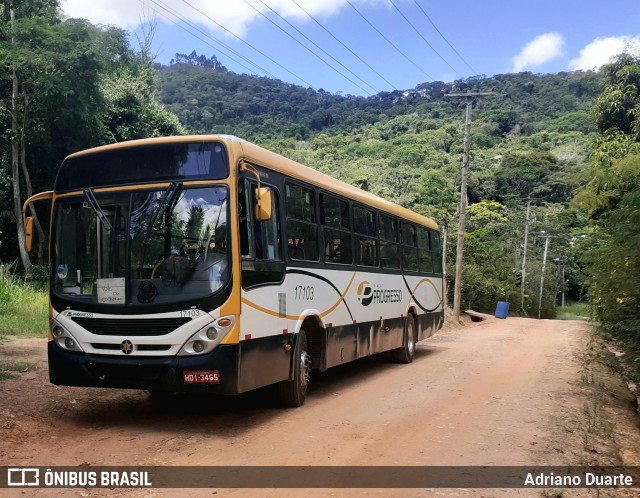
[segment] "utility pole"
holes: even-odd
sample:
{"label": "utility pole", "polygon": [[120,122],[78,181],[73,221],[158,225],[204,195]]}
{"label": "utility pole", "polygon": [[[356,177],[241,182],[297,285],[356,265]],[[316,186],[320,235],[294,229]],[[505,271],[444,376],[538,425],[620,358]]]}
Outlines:
{"label": "utility pole", "polygon": [[566,260],[559,258],[555,258],[554,261],[560,265],[561,275],[561,307],[564,308],[565,306],[565,283],[566,285],[565,278],[565,264]]}
{"label": "utility pole", "polygon": [[521,268],[521,316],[524,317],[524,305],[525,285],[526,265],[526,261],[528,241],[528,233],[530,213],[531,203],[534,199],[529,197],[525,200],[527,200],[527,205],[525,222],[524,239],[523,256]]}
{"label": "utility pole", "polygon": [[565,269],[564,262],[561,267],[562,288],[561,307],[564,308],[565,306],[565,282],[566,284],[565,277]]}
{"label": "utility pole", "polygon": [[550,238],[554,236],[547,235],[543,235],[542,238],[546,238],[543,256],[543,261],[541,275],[540,289],[539,298],[539,302],[538,319],[542,318],[541,317],[541,313],[542,299],[544,280],[544,276],[546,265],[546,261],[547,257]]}
{"label": "utility pole", "polygon": [[528,228],[529,218],[530,212],[531,200],[527,200],[527,206],[525,222],[524,240],[523,255],[522,263],[521,268],[521,316],[524,317],[524,304],[525,282],[526,257],[527,253],[528,233]]}
{"label": "utility pole", "polygon": [[449,219],[445,218],[443,224],[443,249],[442,258],[443,280],[443,304],[444,308],[448,307],[448,287],[446,258],[447,254],[448,227],[448,220]]}
{"label": "utility pole", "polygon": [[459,217],[456,254],[456,268],[454,286],[454,293],[453,316],[456,321],[460,321],[461,295],[461,287],[465,225],[467,201],[467,181],[470,155],[471,139],[470,135],[471,127],[471,115],[474,99],[484,96],[490,96],[494,94],[493,92],[469,92],[465,93],[455,93],[445,94],[446,97],[461,97],[467,99],[466,112],[465,133],[463,155],[463,162],[461,176],[461,185],[459,209]]}

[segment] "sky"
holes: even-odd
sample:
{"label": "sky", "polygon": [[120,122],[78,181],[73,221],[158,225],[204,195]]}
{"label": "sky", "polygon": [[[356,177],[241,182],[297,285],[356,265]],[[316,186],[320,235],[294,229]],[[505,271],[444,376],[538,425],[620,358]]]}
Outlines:
{"label": "sky", "polygon": [[386,91],[411,89],[424,82],[449,81],[473,76],[525,71],[540,73],[596,69],[627,47],[640,54],[640,0],[488,0],[484,3],[468,0],[240,0],[62,0],[62,10],[66,16],[84,18],[96,24],[115,25],[129,31],[134,47],[141,36],[141,22],[146,19],[155,21],[152,49],[158,63],[167,64],[179,53],[213,55],[231,71],[277,78],[289,83],[336,93],[367,96]]}

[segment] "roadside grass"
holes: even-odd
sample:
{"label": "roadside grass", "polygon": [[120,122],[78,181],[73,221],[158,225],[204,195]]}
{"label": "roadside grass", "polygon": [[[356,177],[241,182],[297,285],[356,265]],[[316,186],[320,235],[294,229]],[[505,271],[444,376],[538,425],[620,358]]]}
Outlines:
{"label": "roadside grass", "polygon": [[14,373],[24,373],[30,370],[34,370],[38,367],[33,363],[21,361],[0,360],[0,381],[17,377]]}
{"label": "roadside grass", "polygon": [[12,265],[0,264],[0,342],[4,341],[10,335],[25,337],[43,337],[47,335],[48,313],[48,294],[46,289],[41,289],[31,284],[26,283],[12,271]]}
{"label": "roadside grass", "polygon": [[585,303],[577,302],[563,308],[556,308],[556,319],[563,320],[589,320],[589,314],[588,305]]}

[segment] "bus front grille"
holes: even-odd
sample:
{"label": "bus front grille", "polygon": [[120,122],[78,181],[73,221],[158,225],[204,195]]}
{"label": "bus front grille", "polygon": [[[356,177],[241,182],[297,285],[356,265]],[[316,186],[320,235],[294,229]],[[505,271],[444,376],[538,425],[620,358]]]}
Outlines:
{"label": "bus front grille", "polygon": [[[167,351],[171,349],[171,345],[161,344],[139,344],[135,346],[135,350],[142,351]],[[116,344],[104,343],[91,343],[91,345],[94,349],[99,350],[121,351],[123,345],[119,343]]]}
{"label": "bus front grille", "polygon": [[94,334],[112,336],[116,335],[121,336],[155,336],[164,335],[172,332],[181,326],[191,321],[191,317],[179,318],[127,319],[97,318],[72,317],[73,321],[88,331]]}

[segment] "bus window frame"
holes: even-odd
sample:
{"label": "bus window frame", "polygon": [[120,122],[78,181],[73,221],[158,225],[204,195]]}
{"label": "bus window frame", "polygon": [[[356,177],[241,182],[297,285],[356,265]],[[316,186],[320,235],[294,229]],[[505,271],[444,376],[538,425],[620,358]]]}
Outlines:
{"label": "bus window frame", "polygon": [[[406,272],[416,273],[420,273],[420,259],[418,241],[418,226],[414,223],[402,218],[400,220],[400,228],[399,228],[401,243],[400,241],[401,260],[402,270]],[[415,250],[416,258],[416,269],[407,268],[405,264],[405,249],[411,249]],[[404,226],[408,226],[412,228],[413,234],[413,244],[406,243],[404,239]]]}
{"label": "bus window frame", "polygon": [[[284,195],[282,196],[283,216],[284,244],[286,248],[286,261],[296,265],[309,265],[320,266],[324,263],[322,255],[322,249],[324,245],[323,231],[321,230],[319,201],[319,189],[313,185],[299,181],[292,177],[283,174],[283,185]],[[310,259],[297,259],[290,256],[288,242],[289,238],[288,221],[291,220],[298,223],[303,223],[310,226],[315,226],[317,243],[316,246],[318,258],[314,260]],[[313,197],[314,221],[310,222],[305,220],[301,220],[297,218],[289,217],[287,206],[287,186],[293,186],[302,188],[311,191]]]}
{"label": "bus window frame", "polygon": [[[378,235],[380,246],[380,269],[383,270],[401,272],[403,271],[400,239],[400,218],[385,211],[378,210]],[[383,266],[382,247],[382,243],[383,241],[394,245],[397,261],[398,262],[396,267]],[[381,231],[381,225],[382,227],[381,218],[384,217],[391,221],[395,221],[395,240],[393,241],[383,237]]]}
{"label": "bus window frame", "polygon": [[[352,202],[351,205],[352,230],[354,242],[354,253],[358,250],[359,252],[359,237],[366,237],[367,240],[372,240],[375,242],[376,256],[376,265],[370,265],[358,264],[356,256],[354,259],[354,265],[359,268],[377,269],[381,268],[380,248],[379,227],[378,222],[379,210],[375,208],[356,202]],[[355,210],[356,208],[365,210],[373,214],[374,235],[364,234],[356,231],[355,220]]]}
{"label": "bus window frame", "polygon": [[[275,184],[261,181],[259,185],[269,187],[275,197],[273,203],[276,209],[272,209],[272,216],[276,217],[277,231],[279,242],[280,259],[258,259],[255,250],[255,227],[256,219],[253,207],[253,189],[258,187],[258,183],[252,175],[239,174],[237,180],[236,193],[239,197],[239,184],[243,181],[245,201],[251,204],[250,206],[245,205],[247,220],[247,232],[250,255],[242,255],[241,241],[242,231],[240,224],[240,215],[239,211],[237,224],[238,235],[237,240],[240,263],[241,283],[242,288],[246,290],[273,285],[281,285],[285,282],[287,264],[284,257],[283,224],[283,207],[280,189]],[[266,280],[247,284],[245,276],[254,275],[268,267],[276,267],[276,271],[281,274],[279,279]],[[259,173],[261,169],[266,169],[253,164]],[[240,200],[238,196],[238,205]]]}
{"label": "bus window frame", "polygon": [[[433,267],[433,271],[434,275],[443,275],[442,253],[441,236],[441,232],[430,228],[428,228],[429,233],[430,249],[432,257]],[[435,238],[438,241],[434,241]]]}
{"label": "bus window frame", "polygon": [[[319,219],[318,221],[322,238],[321,253],[321,260],[326,265],[334,265],[342,267],[353,267],[355,263],[354,244],[352,216],[352,204],[351,200],[327,190],[318,189],[318,197]],[[351,255],[350,262],[335,262],[326,260],[326,245],[325,230],[331,230],[346,234],[351,245],[350,249]],[[323,202],[323,196],[328,196],[346,204],[348,228],[338,228],[325,224],[325,216]]]}

